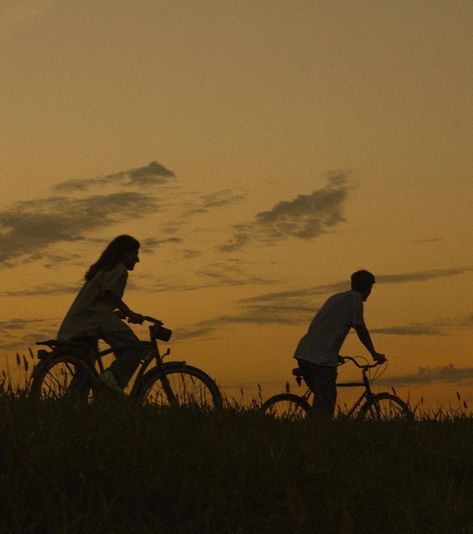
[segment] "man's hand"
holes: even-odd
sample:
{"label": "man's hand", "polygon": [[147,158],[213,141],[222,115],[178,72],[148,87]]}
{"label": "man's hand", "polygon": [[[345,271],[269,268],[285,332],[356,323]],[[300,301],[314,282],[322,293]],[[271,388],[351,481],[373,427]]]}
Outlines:
{"label": "man's hand", "polygon": [[372,356],[375,362],[379,364],[385,363],[387,360],[386,356],[383,354],[375,352],[375,353],[372,354]]}
{"label": "man's hand", "polygon": [[135,324],[142,324],[144,320],[144,319],[143,315],[134,312],[130,312],[128,315],[128,322]]}

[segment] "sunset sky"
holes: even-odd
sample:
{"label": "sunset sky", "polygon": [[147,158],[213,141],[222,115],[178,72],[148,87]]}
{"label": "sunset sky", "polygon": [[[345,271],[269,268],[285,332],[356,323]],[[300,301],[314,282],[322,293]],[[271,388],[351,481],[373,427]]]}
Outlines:
{"label": "sunset sky", "polygon": [[[142,241],[141,262],[130,276],[125,300],[134,311],[159,317],[174,331],[172,354],[210,372],[231,396],[262,383],[264,395],[281,389],[290,376],[293,350],[318,308],[331,293],[346,289],[351,272],[365,267],[375,274],[378,282],[365,306],[365,317],[377,350],[390,358],[383,380],[434,400],[450,401],[457,390],[473,402],[473,150],[473,1],[418,0],[414,2],[284,0],[215,1],[203,0],[75,1],[63,0],[0,0],[0,155],[0,297],[0,369],[39,339],[53,337],[87,270],[114,236],[127,232]],[[367,354],[354,335],[349,336],[342,353]]]}

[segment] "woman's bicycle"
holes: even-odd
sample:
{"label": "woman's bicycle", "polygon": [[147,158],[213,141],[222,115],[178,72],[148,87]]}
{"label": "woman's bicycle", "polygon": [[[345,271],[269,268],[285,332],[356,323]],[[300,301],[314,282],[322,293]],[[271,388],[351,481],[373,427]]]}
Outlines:
{"label": "woman's bicycle", "polygon": [[[413,418],[413,414],[407,403],[395,395],[388,392],[373,393],[370,384],[373,379],[369,379],[369,370],[384,364],[378,362],[371,364],[360,364],[355,357],[348,356],[344,357],[339,356],[339,366],[348,361],[352,363],[361,370],[362,377],[360,382],[345,382],[337,383],[337,387],[358,387],[362,386],[366,389],[345,416],[362,420],[382,420],[405,419]],[[301,396],[289,392],[275,395],[264,402],[261,408],[262,412],[277,419],[301,420],[312,414],[312,408],[308,402],[313,393],[309,387],[306,392]],[[303,378],[302,373],[298,367],[291,371],[300,387]]]}
{"label": "woman's bicycle", "polygon": [[[219,408],[223,404],[220,392],[215,382],[205,372],[182,361],[163,362],[164,358],[170,354],[169,348],[161,355],[157,341],[169,341],[172,334],[171,330],[164,328],[161,321],[145,315],[144,320],[152,323],[149,329],[150,341],[141,341],[144,349],[144,355],[139,365],[136,377],[129,394],[130,398],[141,404],[160,406],[194,406],[207,409]],[[29,392],[30,398],[37,400],[71,398],[79,401],[88,402],[104,393],[108,389],[99,378],[104,369],[103,357],[113,353],[111,348],[97,352],[96,347],[85,341],[74,341],[62,342],[55,340],[49,340],[36,343],[48,347],[52,350],[42,349],[38,350],[38,362],[33,371]],[[154,360],[156,366],[150,366]]]}

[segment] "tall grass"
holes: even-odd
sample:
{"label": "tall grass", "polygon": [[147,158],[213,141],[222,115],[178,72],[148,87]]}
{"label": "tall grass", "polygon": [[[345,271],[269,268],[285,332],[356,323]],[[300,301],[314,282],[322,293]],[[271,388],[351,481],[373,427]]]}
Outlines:
{"label": "tall grass", "polygon": [[81,406],[60,402],[31,403],[24,391],[11,388],[0,392],[0,533],[99,533],[289,533],[434,533],[473,533],[473,420],[462,413],[426,414],[415,422],[361,423],[340,418],[328,424],[278,422],[261,416],[255,406],[247,408],[234,403],[219,412],[201,412],[189,409],[156,410],[124,401]]}

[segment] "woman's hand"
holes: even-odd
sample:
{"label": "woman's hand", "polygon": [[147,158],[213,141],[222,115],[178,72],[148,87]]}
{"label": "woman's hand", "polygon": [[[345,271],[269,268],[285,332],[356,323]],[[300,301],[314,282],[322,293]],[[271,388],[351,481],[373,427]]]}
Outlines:
{"label": "woman's hand", "polygon": [[128,314],[128,322],[135,324],[142,324],[144,320],[144,319],[143,315],[130,311]]}

